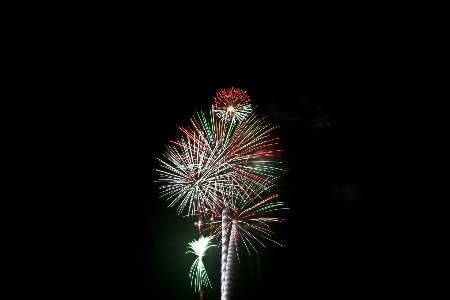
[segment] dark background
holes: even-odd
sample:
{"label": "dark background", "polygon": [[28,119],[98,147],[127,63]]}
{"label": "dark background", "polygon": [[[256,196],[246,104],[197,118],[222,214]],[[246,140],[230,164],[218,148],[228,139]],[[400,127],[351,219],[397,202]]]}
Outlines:
{"label": "dark background", "polygon": [[[415,125],[410,122],[410,110],[416,109],[426,91],[422,60],[417,50],[422,34],[418,21],[404,19],[408,26],[399,25],[395,16],[386,15],[385,22],[365,14],[348,18],[307,18],[306,12],[273,19],[269,8],[267,13],[253,20],[237,17],[226,24],[213,14],[206,22],[183,21],[177,26],[145,16],[92,17],[88,23],[77,17],[64,22],[65,15],[25,28],[25,46],[20,48],[21,62],[20,75],[26,83],[21,89],[27,100],[19,100],[18,114],[24,121],[18,152],[25,167],[18,170],[26,183],[15,196],[23,210],[17,223],[24,233],[14,239],[20,254],[17,279],[24,291],[49,297],[66,298],[73,295],[105,298],[115,296],[130,299],[194,299],[198,297],[189,286],[188,272],[194,258],[186,252],[188,243],[198,237],[192,220],[183,219],[158,196],[155,171],[157,157],[162,157],[165,144],[181,135],[175,125],[186,126],[196,110],[209,110],[216,91],[232,86],[246,90],[260,115],[267,115],[270,123],[281,126],[275,134],[281,137],[286,171],[280,180],[279,191],[290,210],[285,213],[286,222],[277,226],[275,239],[285,247],[270,245],[256,254],[242,254],[235,291],[236,298],[280,299],[308,295],[361,296],[403,291],[419,266],[410,260],[411,239],[420,229],[412,212],[416,204],[411,197],[411,158],[406,156]],[[219,299],[220,262],[217,253],[212,251],[205,259],[214,290],[208,298]]]}

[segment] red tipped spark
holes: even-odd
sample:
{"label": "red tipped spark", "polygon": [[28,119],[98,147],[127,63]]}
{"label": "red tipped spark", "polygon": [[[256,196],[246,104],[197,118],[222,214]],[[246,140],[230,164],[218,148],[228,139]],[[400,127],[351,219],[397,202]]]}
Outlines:
{"label": "red tipped spark", "polygon": [[246,91],[236,88],[232,87],[227,89],[222,89],[217,92],[214,98],[214,104],[213,102],[214,111],[221,120],[234,122],[238,121],[240,122],[244,120],[246,116],[251,112],[252,106],[250,103],[250,99]]}

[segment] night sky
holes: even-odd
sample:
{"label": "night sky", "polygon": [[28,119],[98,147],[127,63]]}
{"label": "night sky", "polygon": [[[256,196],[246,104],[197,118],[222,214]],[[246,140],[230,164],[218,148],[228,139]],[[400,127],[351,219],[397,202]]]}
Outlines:
{"label": "night sky", "polygon": [[[192,221],[177,215],[158,194],[155,171],[157,157],[162,157],[165,144],[182,135],[175,125],[186,126],[196,110],[208,111],[218,89],[234,86],[247,91],[259,116],[267,115],[270,123],[281,126],[274,134],[280,137],[286,171],[279,181],[278,191],[290,210],[283,213],[287,221],[275,227],[276,240],[285,246],[270,245],[251,255],[242,254],[235,290],[236,299],[284,299],[292,296],[358,296],[383,294],[391,288],[402,290],[402,280],[412,267],[407,262],[404,243],[411,235],[408,211],[413,204],[405,199],[407,184],[400,174],[407,164],[403,156],[409,126],[400,120],[407,111],[404,103],[412,103],[424,93],[419,65],[412,60],[409,41],[383,36],[370,26],[360,31],[348,31],[344,28],[310,32],[290,25],[289,34],[282,30],[262,33],[255,27],[227,35],[225,30],[203,39],[180,27],[176,33],[169,34],[154,30],[145,35],[146,31],[129,25],[126,32],[99,29],[81,37],[72,37],[77,28],[64,31],[64,38],[57,34],[42,35],[34,42],[38,49],[28,61],[32,83],[29,88],[34,100],[20,109],[34,121],[24,131],[25,146],[20,152],[26,162],[27,197],[19,202],[27,209],[23,216],[24,237],[20,245],[25,271],[18,276],[32,294],[64,299],[74,295],[104,298],[115,296],[130,299],[199,299],[190,287],[188,273],[194,258],[187,252],[187,243],[199,237]],[[220,299],[220,264],[218,253],[213,251],[204,259],[214,290],[206,299]]]}

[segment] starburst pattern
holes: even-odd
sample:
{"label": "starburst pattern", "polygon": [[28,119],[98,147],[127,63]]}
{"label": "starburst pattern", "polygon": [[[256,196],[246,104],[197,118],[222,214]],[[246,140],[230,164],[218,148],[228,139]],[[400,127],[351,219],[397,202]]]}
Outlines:
{"label": "starburst pattern", "polygon": [[207,275],[206,270],[203,263],[202,258],[205,254],[206,250],[214,245],[210,244],[211,237],[206,237],[200,236],[200,238],[189,243],[188,243],[190,250],[185,253],[194,253],[197,257],[194,262],[190,269],[189,276],[191,279],[191,286],[194,286],[195,292],[200,292],[201,287],[212,288],[211,284]]}
{"label": "starburst pattern", "polygon": [[236,190],[229,189],[223,193],[222,197],[227,200],[223,203],[227,206],[228,216],[227,214],[226,230],[222,229],[221,212],[220,208],[208,210],[209,216],[201,222],[201,233],[208,233],[215,239],[219,239],[225,232],[228,236],[232,230],[232,226],[235,226],[234,234],[231,235],[230,240],[234,239],[233,243],[236,248],[237,253],[242,244],[246,249],[250,254],[250,250],[257,252],[256,242],[266,248],[265,242],[269,241],[282,246],[272,238],[276,234],[270,227],[275,224],[283,221],[283,218],[273,217],[275,211],[288,209],[283,201],[274,201],[280,196],[277,194],[271,194],[267,196],[263,196],[266,192],[262,190],[258,192],[252,191],[246,191],[246,193],[237,193]]}
{"label": "starburst pattern", "polygon": [[169,207],[178,205],[177,210],[178,214],[187,209],[187,215],[203,214],[202,208],[222,207],[222,199],[218,197],[218,192],[229,187],[243,191],[250,189],[263,189],[267,190],[274,186],[274,182],[278,177],[281,170],[279,163],[276,159],[280,154],[280,150],[275,149],[279,139],[270,137],[270,133],[276,128],[267,123],[264,118],[259,118],[254,114],[250,114],[246,119],[239,123],[228,123],[220,121],[211,110],[208,119],[203,112],[197,112],[197,117],[191,118],[191,127],[179,127],[183,134],[181,138],[166,146],[166,151],[163,159],[158,159],[161,167],[155,170],[160,178],[156,181],[162,183],[160,196],[170,200]]}
{"label": "starburst pattern", "polygon": [[217,92],[214,98],[214,111],[220,119],[227,121],[235,122],[239,121],[239,122],[243,121],[246,117],[252,110],[252,105],[249,103],[250,99],[246,91],[236,88],[231,87],[227,89],[222,89]]}
{"label": "starburst pattern", "polygon": [[221,240],[222,245],[221,278],[221,294],[223,300],[227,299],[231,296],[234,275],[234,271],[239,251],[243,244],[249,254],[253,249],[256,253],[258,244],[266,247],[266,242],[269,241],[278,245],[283,246],[272,238],[276,234],[272,228],[275,223],[281,222],[285,219],[273,216],[275,212],[279,210],[288,209],[283,202],[275,202],[279,194],[271,194],[267,196],[262,196],[268,192],[263,190],[257,192],[249,189],[245,193],[239,192],[236,189],[230,188],[223,191],[221,197],[224,201],[222,203],[227,208],[221,209],[211,209],[207,210],[209,216],[199,223],[200,232],[204,234],[209,232],[210,236],[214,239]]}

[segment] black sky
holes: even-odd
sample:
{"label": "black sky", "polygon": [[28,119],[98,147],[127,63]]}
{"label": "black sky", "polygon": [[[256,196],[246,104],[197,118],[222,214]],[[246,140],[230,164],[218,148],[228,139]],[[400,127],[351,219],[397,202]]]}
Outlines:
{"label": "black sky", "polygon": [[404,199],[407,185],[400,175],[405,165],[403,154],[409,126],[401,118],[424,92],[420,62],[414,60],[414,42],[408,34],[398,36],[390,31],[380,31],[367,24],[360,30],[350,26],[320,30],[317,25],[301,26],[291,20],[292,24],[275,28],[252,26],[240,31],[199,34],[197,30],[179,29],[172,31],[136,29],[145,22],[126,26],[98,26],[81,30],[81,37],[75,35],[79,27],[33,33],[35,51],[26,59],[28,88],[32,100],[23,102],[19,113],[31,122],[24,130],[22,156],[26,162],[26,188],[34,197],[20,200],[27,208],[20,226],[24,227],[22,254],[26,259],[27,276],[21,278],[37,293],[55,296],[94,294],[100,297],[118,295],[134,299],[193,299],[197,297],[188,286],[189,256],[184,254],[188,243],[197,237],[191,222],[176,215],[158,195],[155,180],[156,157],[161,157],[165,144],[181,135],[175,125],[186,126],[196,110],[209,110],[216,91],[232,86],[246,90],[258,112],[277,126],[285,150],[286,174],[280,179],[280,194],[291,209],[286,214],[287,221],[278,227],[276,239],[286,247],[267,250],[269,254],[258,257],[269,266],[260,272],[260,280],[248,281],[249,289],[240,287],[239,292],[248,297],[279,294],[280,298],[296,293],[353,294],[361,287],[369,294],[400,286],[397,280],[409,268],[405,262],[403,241],[409,237],[411,226],[407,212],[413,204]]}

